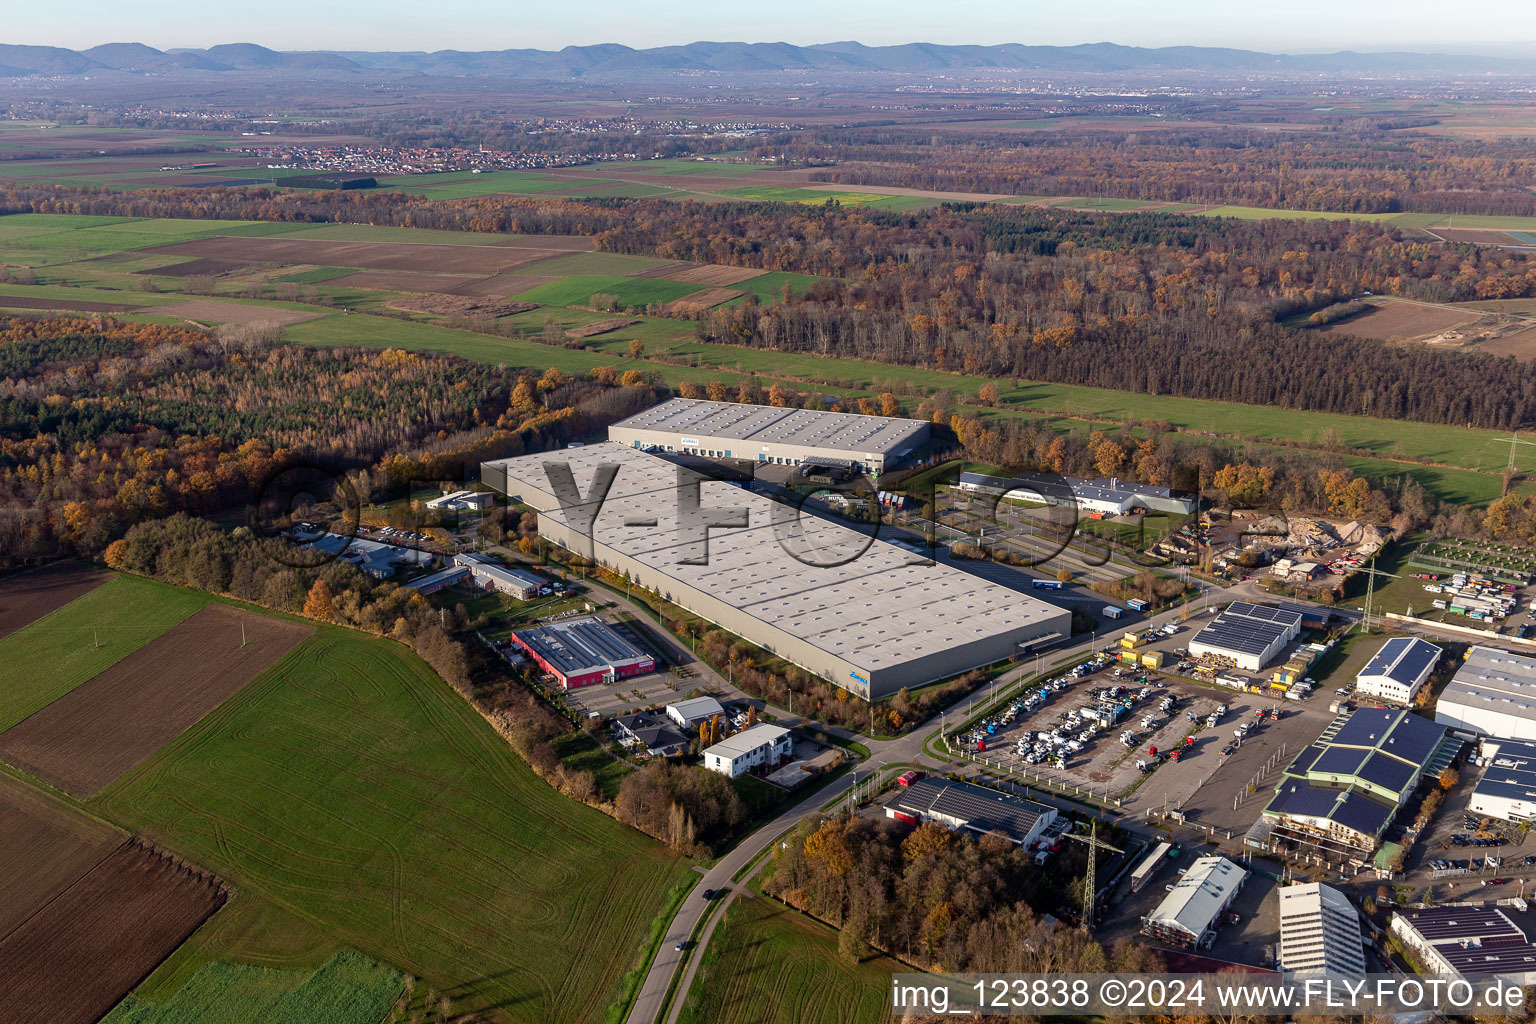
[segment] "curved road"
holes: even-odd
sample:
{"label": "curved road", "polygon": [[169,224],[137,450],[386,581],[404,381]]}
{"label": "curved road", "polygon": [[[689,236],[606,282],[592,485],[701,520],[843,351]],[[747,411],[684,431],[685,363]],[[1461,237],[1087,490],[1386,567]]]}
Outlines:
{"label": "curved road", "polygon": [[[741,890],[731,879],[807,814],[814,813],[853,788],[855,775],[846,775],[789,808],[748,836],[706,871],[674,916],[625,1024],[673,1024],[686,999],[703,952],[725,908]],[[949,767],[924,753],[921,746],[934,732],[931,721],[918,730],[891,741],[859,737],[871,752],[870,762],[876,766],[915,763],[932,769]],[[1032,661],[1005,673],[993,686],[981,689],[945,711],[945,716],[962,721],[998,691],[1033,673]],[[1043,666],[1046,672],[1065,661],[1076,659],[1100,646],[1092,637],[1049,652],[1051,661]],[[1203,584],[1206,605],[1214,592],[1221,592],[1221,600],[1251,599],[1268,596],[1254,584],[1241,583],[1225,589]],[[662,1003],[686,955],[689,962],[665,1021],[658,1022]],[[699,923],[718,908],[719,912],[686,954],[675,949],[677,942],[692,938]],[[1138,629],[1176,621],[1183,608],[1167,611],[1135,624]],[[728,890],[726,895],[707,902],[697,895],[707,889]]]}

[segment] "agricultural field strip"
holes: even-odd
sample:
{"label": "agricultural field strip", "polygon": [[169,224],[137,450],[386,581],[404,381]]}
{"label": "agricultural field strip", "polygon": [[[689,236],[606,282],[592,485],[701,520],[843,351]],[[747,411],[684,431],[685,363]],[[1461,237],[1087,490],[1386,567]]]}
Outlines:
{"label": "agricultural field strip", "polygon": [[7,979],[6,998],[0,1002],[0,1024],[39,1024],[38,1009],[46,1007],[48,1024],[94,1024],[222,904],[227,897],[219,880],[199,875],[138,841],[122,843],[0,942],[0,976]]}
{"label": "agricultural field strip", "polygon": [[[456,986],[461,1009],[513,999],[545,1007],[538,1019],[596,1020],[633,951],[629,939],[643,932],[661,892],[685,867],[609,819],[568,802],[533,776],[488,727],[437,679],[383,642],[329,630],[283,661],[260,685],[160,752],[148,766],[103,796],[109,814],[150,828],[229,878],[325,927],[337,940],[425,977],[441,990]],[[582,861],[586,882],[572,878],[574,853],[604,846],[605,856]],[[502,924],[513,905],[528,929],[509,936]],[[478,937],[473,956],[466,951],[466,934]],[[210,950],[222,959],[239,951]]]}
{"label": "agricultural field strip", "polygon": [[128,838],[126,834],[61,804],[55,798],[0,772],[0,907],[0,941],[99,863]]}
{"label": "agricultural field strip", "polygon": [[309,627],[218,605],[208,605],[176,626],[0,735],[0,758],[76,796],[90,796],[132,768],[244,687],[310,634]]}
{"label": "agricultural field strip", "polygon": [[66,605],[93,589],[106,583],[110,575],[71,563],[66,563],[8,577],[0,581],[0,639]]}

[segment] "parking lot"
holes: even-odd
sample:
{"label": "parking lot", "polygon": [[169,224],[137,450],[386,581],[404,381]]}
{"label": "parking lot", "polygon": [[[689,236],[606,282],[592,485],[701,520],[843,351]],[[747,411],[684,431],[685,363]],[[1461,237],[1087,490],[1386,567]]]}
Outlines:
{"label": "parking lot", "polygon": [[[972,742],[985,741],[984,759],[1021,777],[1070,788],[1082,787],[1101,797],[1122,800],[1125,813],[1153,817],[1178,811],[1189,823],[1235,835],[1245,832],[1268,801],[1280,773],[1297,751],[1314,741],[1334,717],[1322,697],[1291,701],[1200,684],[1186,679],[1101,663],[1097,669],[1055,678],[1043,688],[1029,690],[994,721],[990,736],[983,725],[970,735]],[[1110,715],[1110,724],[1103,724],[1105,707],[1128,702],[1130,707]],[[1225,708],[1212,726],[1210,713]],[[1136,737],[1130,746],[1123,739],[1128,732]]]}

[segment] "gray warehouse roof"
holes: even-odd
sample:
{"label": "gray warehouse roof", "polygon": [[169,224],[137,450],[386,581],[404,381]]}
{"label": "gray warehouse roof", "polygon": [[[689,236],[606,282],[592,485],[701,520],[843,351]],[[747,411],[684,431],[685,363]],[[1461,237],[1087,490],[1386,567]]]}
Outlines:
{"label": "gray warehouse roof", "polygon": [[920,420],[676,398],[612,425],[617,428],[732,439],[763,444],[771,443],[886,454],[913,446],[913,438],[930,428],[928,422]]}
{"label": "gray warehouse roof", "polygon": [[[597,543],[615,550],[657,574],[780,629],[839,659],[868,671],[906,664],[914,659],[947,653],[972,642],[1034,630],[1029,639],[1065,631],[1067,612],[1055,606],[914,554],[841,525],[807,515],[750,491],[697,475],[667,461],[623,445],[607,442],[555,453],[523,456],[488,464],[506,473],[509,494],[540,495],[541,517],[582,533],[582,513],[595,516],[589,531]],[[678,474],[695,483],[702,510],[745,509],[746,527],[678,530]],[[567,509],[556,507],[545,463],[568,465],[579,494],[590,497],[599,465],[618,467],[605,499]],[[688,564],[685,559],[704,559],[706,564]]]}
{"label": "gray warehouse roof", "polygon": [[1513,741],[1499,741],[1486,770],[1474,789],[1475,794],[1496,796],[1518,801],[1536,801],[1536,746]]}
{"label": "gray warehouse roof", "polygon": [[933,814],[961,821],[964,828],[981,833],[999,831],[1017,843],[1025,842],[1041,817],[1053,814],[1053,809],[1025,799],[1008,795],[970,783],[930,778],[926,778],[913,783],[892,800],[892,806],[911,814]]}
{"label": "gray warehouse roof", "polygon": [[582,618],[526,629],[515,630],[513,636],[567,676],[643,660],[648,656],[597,618]]}
{"label": "gray warehouse roof", "polygon": [[1536,720],[1536,658],[1514,654],[1477,644],[1468,651],[1465,662],[1439,697],[1439,706],[1460,705],[1515,717]]}

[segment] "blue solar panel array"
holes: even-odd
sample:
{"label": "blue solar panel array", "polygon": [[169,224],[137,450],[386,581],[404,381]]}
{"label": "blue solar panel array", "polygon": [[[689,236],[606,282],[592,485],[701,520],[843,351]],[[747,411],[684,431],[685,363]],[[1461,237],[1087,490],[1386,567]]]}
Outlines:
{"label": "blue solar panel array", "polygon": [[1439,660],[1441,649],[1419,638],[1397,637],[1388,640],[1372,658],[1360,675],[1364,676],[1379,675],[1388,677],[1407,686],[1412,686],[1430,668]]}

